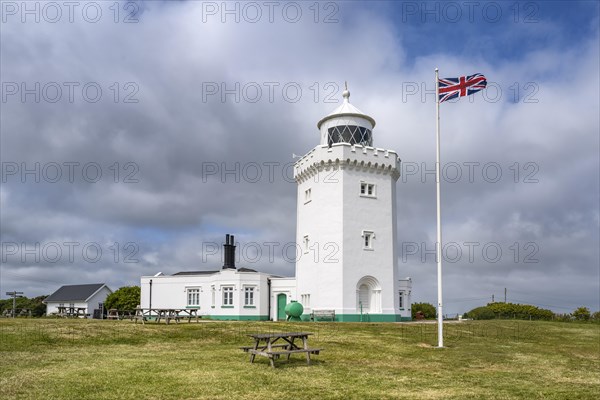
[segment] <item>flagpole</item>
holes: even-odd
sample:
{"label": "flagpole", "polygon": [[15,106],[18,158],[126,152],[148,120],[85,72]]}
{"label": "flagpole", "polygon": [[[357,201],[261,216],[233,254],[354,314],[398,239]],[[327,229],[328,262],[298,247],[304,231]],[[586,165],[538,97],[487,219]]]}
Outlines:
{"label": "flagpole", "polygon": [[435,68],[436,100],[436,195],[437,217],[437,240],[436,247],[437,269],[438,303],[438,347],[443,348],[443,316],[442,312],[443,308],[442,301],[442,251],[441,216],[441,190],[440,167],[440,127],[439,104],[439,73],[438,68]]}

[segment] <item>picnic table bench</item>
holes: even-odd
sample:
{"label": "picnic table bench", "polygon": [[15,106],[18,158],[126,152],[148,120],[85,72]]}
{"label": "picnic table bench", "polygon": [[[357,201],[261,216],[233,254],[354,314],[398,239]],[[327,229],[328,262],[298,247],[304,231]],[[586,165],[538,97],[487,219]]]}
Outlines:
{"label": "picnic table bench", "polygon": [[120,318],[119,311],[116,309],[111,309],[108,311],[107,318],[108,320],[112,319],[119,320]]}
{"label": "picnic table bench", "polygon": [[[285,332],[281,333],[269,333],[255,334],[247,335],[253,338],[255,342],[253,346],[244,346],[239,348],[245,352],[250,353],[250,362],[253,363],[256,355],[268,357],[271,367],[275,368],[274,360],[282,356],[286,356],[288,362],[291,354],[305,353],[307,362],[310,366],[310,354],[318,355],[322,349],[318,348],[310,348],[308,345],[308,336],[313,334],[306,332]],[[295,342],[296,338],[302,341],[302,347],[299,347]]]}
{"label": "picnic table bench", "polygon": [[84,307],[73,307],[59,306],[57,307],[58,311],[57,315],[61,317],[67,318],[71,317],[75,318],[80,317],[86,317],[86,312],[85,314],[86,308]]}
{"label": "picnic table bench", "polygon": [[24,308],[20,310],[20,312],[16,315],[19,317],[32,317],[32,313],[30,309]]}
{"label": "picnic table bench", "polygon": [[310,319],[315,322],[319,319],[327,319],[333,321],[331,322],[335,321],[335,310],[313,310],[310,315]]}
{"label": "picnic table bench", "polygon": [[197,323],[201,317],[198,313],[198,309],[151,309],[137,308],[132,318],[136,324],[139,319],[144,325],[151,315],[155,315],[157,324],[163,318],[168,325],[173,319],[177,323],[179,323],[181,319],[187,319],[189,323],[193,318]]}
{"label": "picnic table bench", "polygon": [[[27,308],[22,308],[24,309],[15,309],[15,317],[30,317],[33,315],[32,314],[31,310]],[[1,316],[4,317],[12,317],[13,315],[13,310],[11,309],[5,309],[2,314]]]}

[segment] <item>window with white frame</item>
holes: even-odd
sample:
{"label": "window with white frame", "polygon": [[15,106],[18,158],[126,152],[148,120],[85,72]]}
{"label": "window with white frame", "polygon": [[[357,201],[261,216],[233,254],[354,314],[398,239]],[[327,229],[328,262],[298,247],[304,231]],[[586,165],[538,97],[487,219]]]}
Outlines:
{"label": "window with white frame", "polygon": [[216,299],[216,291],[215,286],[211,286],[211,306],[214,307],[215,307]]}
{"label": "window with white frame", "polygon": [[367,183],[365,182],[361,182],[360,192],[361,196],[370,197],[376,197],[376,188],[374,184]]}
{"label": "window with white frame", "polygon": [[401,291],[399,293],[399,308],[402,309],[404,308],[404,293],[405,292]]}
{"label": "window with white frame", "polygon": [[301,303],[304,307],[305,308],[310,308],[310,294],[302,294],[301,297]]}
{"label": "window with white frame", "polygon": [[304,247],[304,253],[308,253],[309,252],[309,248],[310,244],[309,237],[308,235],[305,235],[303,239]]}
{"label": "window with white frame", "polygon": [[312,190],[313,189],[309,188],[305,190],[305,200],[304,198],[305,203],[307,203],[311,201],[311,194]]}
{"label": "window with white frame", "polygon": [[368,250],[372,250],[373,248],[373,240],[375,236],[373,232],[371,231],[366,231],[366,230],[362,232],[363,244],[363,249]]}
{"label": "window with white frame", "polygon": [[254,300],[255,287],[245,287],[244,290],[244,305],[247,306],[253,306],[255,305]]}
{"label": "window with white frame", "polygon": [[187,306],[196,307],[200,306],[200,289],[198,288],[188,288],[187,291]]}
{"label": "window with white frame", "polygon": [[223,300],[222,305],[225,306],[233,306],[233,287],[231,286],[227,286],[222,288],[223,296]]}

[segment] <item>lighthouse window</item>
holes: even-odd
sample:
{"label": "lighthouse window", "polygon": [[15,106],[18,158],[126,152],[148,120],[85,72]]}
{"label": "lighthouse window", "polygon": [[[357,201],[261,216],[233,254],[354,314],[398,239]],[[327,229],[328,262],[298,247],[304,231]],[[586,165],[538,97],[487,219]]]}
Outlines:
{"label": "lighthouse window", "polygon": [[311,201],[311,188],[305,190],[305,203],[307,203]]}
{"label": "lighthouse window", "polygon": [[405,292],[401,291],[399,293],[399,308],[402,309],[404,308],[404,293]]}
{"label": "lighthouse window", "polygon": [[342,126],[336,126],[328,129],[328,144],[330,148],[335,143],[341,143],[356,144],[364,146],[372,146],[372,131],[364,127],[353,125],[344,125]]}
{"label": "lighthouse window", "polygon": [[360,192],[362,196],[375,197],[376,195],[375,186],[376,185],[363,182],[361,182],[361,187]]}
{"label": "lighthouse window", "polygon": [[363,249],[368,250],[372,250],[373,248],[373,243],[374,233],[371,231],[363,231],[362,235],[363,239]]}

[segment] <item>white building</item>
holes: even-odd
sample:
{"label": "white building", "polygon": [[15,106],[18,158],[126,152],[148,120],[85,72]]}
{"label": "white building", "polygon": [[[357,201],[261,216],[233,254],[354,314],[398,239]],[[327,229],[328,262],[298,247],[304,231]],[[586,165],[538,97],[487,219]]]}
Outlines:
{"label": "white building", "polygon": [[399,176],[399,160],[395,151],[372,147],[375,120],[349,103],[350,92],[344,90],[342,105],[317,123],[321,139],[319,144],[296,162],[294,176],[297,183],[297,242],[303,251],[296,261],[296,278],[278,277],[243,268],[235,269],[235,248],[232,236],[227,235],[225,247],[225,262],[222,270],[212,271],[182,272],[168,276],[161,274],[141,278],[142,308],[199,308],[200,313],[218,319],[233,319],[280,320],[285,318],[284,306],[291,301],[299,301],[304,307],[303,319],[308,319],[312,310],[333,310],[337,321],[394,321],[409,320],[411,315],[411,279],[398,279],[398,259],[396,239],[396,183]]}
{"label": "white building", "polygon": [[93,317],[95,309],[101,313],[107,296],[113,292],[103,283],[96,284],[66,285],[61,287],[43,301],[47,307],[46,315],[55,314],[59,312],[59,307],[65,307],[67,310],[72,309],[85,308],[84,314],[88,317]]}

